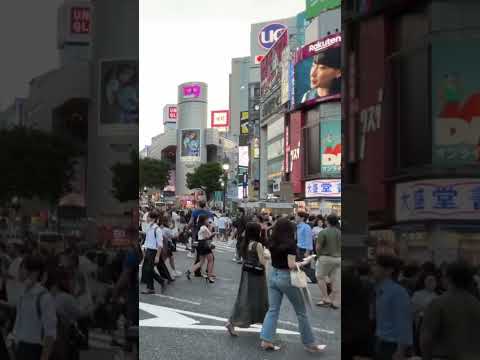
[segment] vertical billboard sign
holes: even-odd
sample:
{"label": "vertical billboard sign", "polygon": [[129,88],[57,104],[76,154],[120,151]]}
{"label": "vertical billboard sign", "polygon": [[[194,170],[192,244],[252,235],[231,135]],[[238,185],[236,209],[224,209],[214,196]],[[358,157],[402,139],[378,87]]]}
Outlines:
{"label": "vertical billboard sign", "polygon": [[240,146],[238,147],[239,155],[239,163],[238,161],[239,166],[244,167],[248,167],[249,163],[249,147],[247,146]]}
{"label": "vertical billboard sign", "polygon": [[290,170],[290,151],[289,124],[285,126],[285,130],[284,137],[285,137],[284,142],[285,149],[284,150],[284,172],[289,174]]}
{"label": "vertical billboard sign", "polygon": [[219,130],[217,131],[226,132],[229,130],[230,122],[230,114],[229,110],[220,110],[216,111],[212,111],[211,114],[211,126],[212,128],[216,128]]}
{"label": "vertical billboard sign", "polygon": [[[472,46],[473,39],[466,41],[439,39],[432,41],[432,94],[433,152],[433,164],[443,166],[452,166],[480,162],[480,78],[477,63],[471,61],[480,54],[478,47]],[[476,40],[478,46],[480,42]]]}
{"label": "vertical billboard sign", "polygon": [[100,133],[106,135],[116,135],[113,133],[128,131],[137,130],[139,122],[139,83],[138,60],[125,60],[101,60],[99,64],[99,111]]}
{"label": "vertical billboard sign", "polygon": [[268,97],[281,83],[282,77],[282,57],[285,53],[284,51],[288,46],[288,30],[284,30],[276,42],[268,52],[260,65],[260,70],[261,78],[260,89],[261,97],[264,98]]}
{"label": "vertical billboard sign", "polygon": [[176,121],[177,117],[177,107],[173,106],[168,108],[168,119],[174,122]]}
{"label": "vertical billboard sign", "polygon": [[307,45],[297,51],[295,58],[294,100],[296,108],[324,101],[341,98],[341,51],[342,37],[341,33],[336,33],[321,39],[313,43]]}
{"label": "vertical billboard sign", "polygon": [[341,156],[342,152],[341,143],[341,120],[339,119],[325,119],[320,122],[320,140],[321,177],[332,178],[341,176]]}
{"label": "vertical billboard sign", "polygon": [[200,129],[182,129],[181,132],[181,154],[180,152],[181,161],[186,162],[199,162],[201,159],[200,154],[201,142],[200,133]]}
{"label": "vertical billboard sign", "polygon": [[291,65],[290,58],[290,46],[287,45],[283,50],[281,57],[281,103],[282,105],[288,102],[290,98],[290,63]]}
{"label": "vertical billboard sign", "polygon": [[71,34],[80,35],[86,35],[90,34],[91,20],[91,11],[90,7],[71,7],[70,12],[70,30]]}
{"label": "vertical billboard sign", "polygon": [[247,146],[248,144],[249,130],[249,112],[247,111],[242,111],[240,114],[240,132],[239,145],[242,146]]}
{"label": "vertical billboard sign", "polygon": [[293,112],[290,117],[290,125],[289,129],[290,135],[290,139],[289,143],[290,149],[290,179],[292,186],[292,191],[295,193],[302,193],[303,189],[302,182],[303,170],[302,163],[302,159],[300,155],[302,151],[302,113],[298,111],[299,112]]}
{"label": "vertical billboard sign", "polygon": [[334,9],[341,6],[341,0],[306,0],[306,17],[307,19],[311,19],[318,16],[321,13],[331,9]]}

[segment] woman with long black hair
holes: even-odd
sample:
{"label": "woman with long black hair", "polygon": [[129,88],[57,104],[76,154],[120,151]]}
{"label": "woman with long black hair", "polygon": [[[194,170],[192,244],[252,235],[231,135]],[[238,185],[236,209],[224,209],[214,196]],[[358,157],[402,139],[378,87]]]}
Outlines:
{"label": "woman with long black hair", "polygon": [[272,267],[268,279],[268,287],[269,309],[265,317],[260,336],[261,340],[261,347],[265,350],[270,350],[277,351],[281,348],[273,343],[273,338],[276,332],[282,299],[285,294],[296,312],[301,339],[306,351],[314,353],[320,352],[326,347],[316,344],[312,328],[307,313],[307,302],[305,297],[300,288],[292,286],[290,271],[296,271],[301,267],[307,264],[309,260],[296,263],[297,247],[295,233],[296,229],[294,223],[285,218],[278,220],[273,229],[269,244],[269,248],[271,255]]}
{"label": "woman with long black hair", "polygon": [[253,324],[262,323],[268,308],[268,294],[266,282],[265,269],[264,248],[261,239],[261,227],[258,223],[252,222],[248,222],[246,229],[245,241],[242,244],[241,251],[241,255],[244,260],[242,268],[242,274],[235,304],[226,327],[231,336],[239,336],[235,331],[235,327],[247,328]]}

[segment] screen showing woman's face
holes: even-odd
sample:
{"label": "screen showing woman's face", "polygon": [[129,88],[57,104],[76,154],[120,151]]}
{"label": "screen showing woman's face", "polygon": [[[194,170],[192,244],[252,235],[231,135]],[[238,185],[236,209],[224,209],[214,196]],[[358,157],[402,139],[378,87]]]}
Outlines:
{"label": "screen showing woman's face", "polygon": [[341,72],[337,69],[325,66],[326,65],[312,63],[310,75],[310,81],[312,89],[321,88],[326,88],[326,89],[330,88],[332,81],[340,76]]}

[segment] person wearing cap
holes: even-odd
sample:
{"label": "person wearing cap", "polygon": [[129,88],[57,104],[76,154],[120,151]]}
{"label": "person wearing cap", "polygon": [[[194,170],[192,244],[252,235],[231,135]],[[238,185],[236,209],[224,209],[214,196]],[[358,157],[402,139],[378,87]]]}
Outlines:
{"label": "person wearing cap", "polygon": [[327,50],[314,56],[310,73],[310,85],[311,89],[304,94],[301,101],[303,103],[319,98],[341,93],[341,47],[335,47]]}

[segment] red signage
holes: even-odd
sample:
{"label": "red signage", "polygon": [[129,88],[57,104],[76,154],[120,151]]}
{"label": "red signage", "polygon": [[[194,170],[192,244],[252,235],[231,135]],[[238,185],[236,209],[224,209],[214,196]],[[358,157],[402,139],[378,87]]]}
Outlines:
{"label": "red signage", "polygon": [[79,35],[84,35],[90,33],[91,19],[91,12],[90,8],[86,7],[71,7],[70,26],[70,30],[72,34]]}
{"label": "red signage", "polygon": [[217,111],[212,111],[211,114],[211,127],[214,128],[228,128],[230,124],[230,115],[229,110],[219,110]]}
{"label": "red signage", "polygon": [[292,113],[290,117],[290,123],[289,127],[290,137],[289,145],[290,149],[290,179],[293,193],[298,194],[303,192],[304,190],[302,178],[303,174],[303,153],[301,150],[303,146],[302,141],[302,133],[303,119],[302,112],[298,111]]}
{"label": "red signage", "polygon": [[169,107],[168,110],[168,115],[169,119],[175,119],[176,121],[177,117],[177,108],[175,107]]}
{"label": "red signage", "polygon": [[363,23],[359,30],[360,44],[358,56],[355,62],[356,70],[362,69],[358,84],[358,103],[359,119],[357,135],[359,160],[358,171],[360,182],[366,190],[368,198],[368,205],[369,211],[383,211],[388,208],[388,197],[385,179],[390,177],[388,167],[390,162],[387,160],[391,153],[390,141],[387,137],[387,132],[382,120],[383,89],[385,84],[386,29],[384,19],[380,17],[371,19]]}
{"label": "red signage", "polygon": [[255,58],[255,64],[257,65],[261,63],[265,57],[264,55],[257,55]]}

